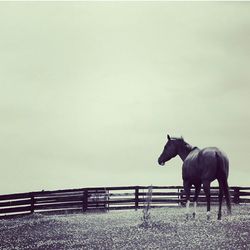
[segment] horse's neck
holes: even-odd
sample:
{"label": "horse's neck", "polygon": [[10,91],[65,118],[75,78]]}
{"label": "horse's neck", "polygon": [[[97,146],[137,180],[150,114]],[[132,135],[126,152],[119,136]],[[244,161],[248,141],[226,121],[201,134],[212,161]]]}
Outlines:
{"label": "horse's neck", "polygon": [[185,146],[181,147],[180,147],[178,151],[178,153],[179,157],[183,160],[181,161],[184,161],[190,152],[191,152],[193,148],[190,146],[183,147]]}

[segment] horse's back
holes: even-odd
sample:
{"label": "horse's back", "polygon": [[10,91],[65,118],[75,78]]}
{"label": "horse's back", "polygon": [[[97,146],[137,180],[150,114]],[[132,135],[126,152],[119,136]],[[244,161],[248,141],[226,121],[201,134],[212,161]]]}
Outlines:
{"label": "horse's back", "polygon": [[[200,150],[198,149],[192,150],[185,160],[183,166],[183,179],[189,179],[193,182],[197,180],[204,181],[202,180],[207,180],[211,181],[215,180],[218,176],[218,172],[223,172],[228,173],[228,160],[226,155],[222,151],[215,147],[208,147]],[[219,164],[218,160],[219,160],[221,164]]]}

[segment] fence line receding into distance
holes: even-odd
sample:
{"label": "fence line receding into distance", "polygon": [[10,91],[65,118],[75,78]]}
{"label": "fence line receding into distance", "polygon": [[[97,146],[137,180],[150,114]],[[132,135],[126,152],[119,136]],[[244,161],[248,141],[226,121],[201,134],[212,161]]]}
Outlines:
{"label": "fence line receding into distance", "polygon": [[[125,209],[138,209],[144,207],[145,199],[148,190],[148,186],[127,186],[125,187],[104,187],[90,188],[74,189],[51,191],[44,191],[36,192],[0,195],[0,218],[4,218],[19,215],[30,214],[35,212],[42,213],[79,212],[93,211],[97,209],[102,210]],[[176,206],[180,206],[184,204],[185,200],[185,195],[182,186],[152,186],[152,196],[151,207]],[[238,187],[230,187],[230,194],[232,202],[236,204],[250,204],[250,187]],[[218,187],[211,187],[211,203],[214,204],[218,202]],[[204,192],[202,191],[198,200],[200,204],[204,203],[206,201]],[[192,190],[191,198],[194,193],[194,188]]]}

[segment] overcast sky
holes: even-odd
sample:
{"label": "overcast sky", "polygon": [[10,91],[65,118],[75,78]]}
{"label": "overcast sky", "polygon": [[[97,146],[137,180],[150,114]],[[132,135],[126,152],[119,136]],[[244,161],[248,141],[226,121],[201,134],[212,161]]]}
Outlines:
{"label": "overcast sky", "polygon": [[1,172],[0,193],[5,193],[72,188],[91,186],[138,185],[171,185],[182,184],[181,173],[182,162],[178,157],[161,167],[156,163],[165,143],[167,133],[173,136],[184,136],[185,140],[194,146],[217,146],[227,153],[230,160],[229,185],[249,185],[250,173],[249,157],[250,141],[250,14],[250,3],[216,2],[143,2],[110,3],[98,2],[18,2],[0,2],[0,168]]}

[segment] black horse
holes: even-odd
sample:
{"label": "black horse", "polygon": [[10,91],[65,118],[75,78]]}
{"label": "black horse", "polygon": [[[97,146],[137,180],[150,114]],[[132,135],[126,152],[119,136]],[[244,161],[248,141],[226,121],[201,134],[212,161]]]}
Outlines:
{"label": "black horse", "polygon": [[227,179],[229,170],[229,162],[227,156],[221,151],[215,147],[209,147],[202,149],[197,148],[192,146],[185,142],[183,138],[171,138],[168,134],[167,138],[168,140],[165,146],[163,151],[158,160],[158,163],[163,166],[167,161],[176,156],[179,155],[183,162],[182,170],[182,174],[184,190],[186,194],[187,204],[186,202],[187,214],[188,219],[188,213],[190,201],[190,189],[193,184],[195,188],[194,203],[195,212],[193,213],[193,217],[195,217],[197,200],[201,189],[201,184],[202,184],[206,196],[207,202],[207,219],[211,218],[210,217],[210,183],[216,179],[218,180],[219,186],[219,203],[218,220],[222,219],[221,218],[221,208],[222,204],[223,194],[224,193],[229,214],[231,214],[231,206],[228,183]]}

